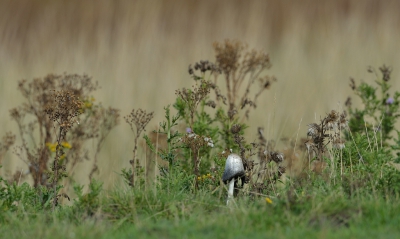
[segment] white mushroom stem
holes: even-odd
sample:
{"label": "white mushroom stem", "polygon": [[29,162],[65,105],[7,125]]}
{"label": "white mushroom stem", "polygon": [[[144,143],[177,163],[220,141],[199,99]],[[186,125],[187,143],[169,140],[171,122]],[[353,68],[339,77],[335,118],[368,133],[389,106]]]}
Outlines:
{"label": "white mushroom stem", "polygon": [[227,201],[227,205],[229,205],[230,198],[231,199],[235,198],[234,197],[234,188],[235,180],[236,179],[232,178],[229,184],[228,195]]}

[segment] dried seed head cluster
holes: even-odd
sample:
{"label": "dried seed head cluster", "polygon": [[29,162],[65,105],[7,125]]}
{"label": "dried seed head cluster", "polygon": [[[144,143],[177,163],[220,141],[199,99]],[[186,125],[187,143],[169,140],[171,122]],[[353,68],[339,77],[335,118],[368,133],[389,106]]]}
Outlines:
{"label": "dried seed head cluster", "polygon": [[[387,67],[386,65],[382,65],[384,66],[379,67],[379,70],[382,74],[382,80],[386,82],[387,82],[391,79],[392,67]],[[367,70],[370,73],[375,73],[375,75],[378,75],[375,69],[371,66],[369,66]]]}
{"label": "dried seed head cluster", "polygon": [[250,52],[245,53],[244,58],[242,64],[243,70],[247,72],[255,71],[259,69],[265,69],[263,68],[269,69],[272,65],[271,66],[269,55],[263,52],[260,52],[253,49],[254,50],[248,51]]}
{"label": "dried seed head cluster", "polygon": [[[45,111],[48,116],[52,121],[57,122],[62,129],[63,133],[66,133],[75,123],[79,123],[75,118],[82,113],[82,109],[83,103],[75,95],[70,92],[64,91],[53,91],[52,97],[54,98],[54,102],[49,104],[45,110]],[[65,136],[64,134],[63,140]]]}
{"label": "dried seed head cluster", "polygon": [[209,71],[212,73],[220,73],[220,69],[213,63],[208,61],[209,60],[201,60],[200,62],[196,62],[193,68],[192,65],[189,65],[189,67],[188,71],[190,75],[194,75],[196,78],[194,79],[198,79],[198,76],[195,75],[195,71],[200,70],[201,73],[205,73],[205,72]]}
{"label": "dried seed head cluster", "polygon": [[216,108],[216,106],[217,106],[215,102],[211,100],[207,101],[205,105],[210,106],[208,107]]}
{"label": "dried seed head cluster", "polygon": [[131,130],[135,132],[134,128],[136,128],[136,132],[139,136],[141,132],[145,130],[145,128],[150,121],[154,116],[154,112],[147,113],[146,111],[139,108],[138,110],[133,109],[131,113],[128,115],[124,117],[125,121],[131,126]]}
{"label": "dried seed head cluster", "polygon": [[348,123],[346,111],[340,114],[336,111],[332,110],[325,118],[323,118],[319,124],[315,123],[309,124],[307,132],[308,140],[304,143],[309,153],[312,153],[318,158],[316,159],[321,161],[324,154],[326,150],[326,145],[331,143],[333,148],[343,149],[345,141],[341,137],[341,131],[348,129]]}
{"label": "dried seed head cluster", "polygon": [[184,88],[180,90],[177,90],[176,93],[180,98],[186,102],[190,103],[190,107],[191,105],[195,106],[209,94],[211,85],[210,82],[202,80],[200,85],[198,86],[193,86],[193,90],[188,89]]}
{"label": "dried seed head cluster", "polygon": [[225,42],[223,43],[217,43],[219,42],[214,43],[214,49],[216,53],[216,61],[221,71],[228,75],[232,71],[236,71],[239,67],[240,65],[239,61],[242,56],[244,48],[245,50],[247,46],[239,41],[235,41],[225,40]]}
{"label": "dried seed head cluster", "polygon": [[98,83],[92,81],[92,78],[86,75],[69,74],[59,75],[50,74],[42,78],[37,78],[32,81],[23,80],[19,82],[18,87],[19,90],[29,103],[24,105],[22,109],[25,113],[36,115],[39,119],[43,121],[46,116],[41,114],[48,105],[53,103],[54,99],[52,94],[48,92],[56,90],[62,90],[71,94],[81,99],[88,95],[92,92],[99,88]]}
{"label": "dried seed head cluster", "polygon": [[[186,104],[186,109],[190,110],[189,111],[190,117],[190,125],[192,128],[194,121],[194,116],[198,106],[202,100],[206,99],[213,85],[210,81],[202,80],[201,80],[200,84],[195,86],[193,86],[193,90],[188,89],[184,88],[176,91],[176,95]],[[212,106],[212,102],[209,104]]]}
{"label": "dried seed head cluster", "polygon": [[233,125],[232,125],[231,129],[231,133],[233,134],[237,134],[241,131],[242,127],[240,124],[235,124]]}
{"label": "dried seed head cluster", "polygon": [[[244,114],[245,117],[248,118],[250,108],[255,108],[257,99],[264,90],[268,89],[273,81],[276,81],[276,78],[267,76],[261,77],[260,75],[262,71],[270,68],[271,66],[269,55],[263,52],[248,49],[247,45],[239,41],[226,40],[222,43],[214,43],[214,48],[216,55],[216,62],[217,66],[221,71],[225,78],[229,110],[238,109],[238,108],[242,109],[248,106]],[[259,88],[252,97],[249,96],[251,87],[257,79],[260,83]],[[240,93],[243,96],[239,97]]]}
{"label": "dried seed head cluster", "polygon": [[391,76],[392,68],[390,67],[388,67],[384,65],[378,69],[381,71],[381,72],[383,76],[382,79],[386,82],[388,82],[390,80]]}
{"label": "dried seed head cluster", "polygon": [[272,161],[276,163],[277,164],[281,164],[284,160],[284,156],[283,154],[278,152],[270,151],[265,150],[264,153],[264,154],[266,157],[267,162],[271,162]]}
{"label": "dried seed head cluster", "polygon": [[[269,162],[273,162],[276,164],[275,171],[276,172],[269,172],[272,174],[270,175],[275,175],[274,181],[275,181],[281,177],[286,171],[286,167],[284,165],[283,167],[284,159],[284,154],[279,152],[265,150],[264,153],[266,160],[266,166]],[[267,168],[266,168],[267,170],[264,172],[272,171]]]}

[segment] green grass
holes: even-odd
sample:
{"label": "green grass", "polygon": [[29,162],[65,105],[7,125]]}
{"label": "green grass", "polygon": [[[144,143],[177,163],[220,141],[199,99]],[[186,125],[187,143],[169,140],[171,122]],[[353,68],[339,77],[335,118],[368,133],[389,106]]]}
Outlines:
{"label": "green grass", "polygon": [[[72,207],[63,206],[55,214],[47,213],[31,214],[27,212],[18,214],[10,213],[2,214],[7,223],[2,223],[0,227],[1,238],[131,238],[135,236],[142,238],[245,238],[358,238],[362,237],[373,238],[398,238],[400,231],[398,226],[400,222],[400,204],[398,199],[386,200],[379,198],[367,197],[350,199],[345,197],[339,192],[332,192],[324,197],[318,196],[321,192],[315,191],[313,196],[296,205],[288,206],[288,202],[284,200],[273,200],[272,204],[266,203],[262,198],[258,198],[253,201],[245,200],[239,200],[236,206],[232,208],[225,207],[223,202],[212,196],[206,195],[184,195],[174,196],[162,195],[153,198],[152,193],[143,193],[139,196],[135,196],[135,192],[118,190],[107,196],[102,194],[104,203],[97,213],[90,217],[78,212],[73,212]],[[111,197],[115,197],[123,204],[127,198],[131,203],[125,206],[124,216],[118,219],[108,219],[114,213],[109,210],[110,205],[105,203]],[[135,199],[147,201],[135,204]],[[144,194],[152,198],[140,199]]]}

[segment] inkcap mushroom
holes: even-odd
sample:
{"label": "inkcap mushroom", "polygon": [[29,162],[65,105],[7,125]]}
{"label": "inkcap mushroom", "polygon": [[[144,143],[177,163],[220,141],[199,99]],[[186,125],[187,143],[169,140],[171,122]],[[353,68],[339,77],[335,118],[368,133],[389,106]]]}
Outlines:
{"label": "inkcap mushroom", "polygon": [[239,155],[232,153],[227,158],[224,172],[222,178],[222,179],[224,183],[228,183],[229,181],[229,187],[228,192],[227,205],[229,205],[229,201],[234,197],[234,188],[236,185],[238,177],[239,178],[244,176],[245,174],[243,163],[241,158]]}

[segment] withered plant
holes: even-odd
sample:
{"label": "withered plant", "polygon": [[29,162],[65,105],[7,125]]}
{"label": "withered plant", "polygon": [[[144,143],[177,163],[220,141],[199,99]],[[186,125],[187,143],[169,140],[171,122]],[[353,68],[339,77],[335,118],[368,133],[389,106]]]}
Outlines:
{"label": "withered plant", "polygon": [[68,74],[58,75],[50,74],[42,78],[37,78],[31,81],[23,80],[19,82],[18,89],[26,101],[20,106],[10,110],[11,117],[17,123],[22,144],[16,148],[15,152],[20,159],[28,165],[29,169],[29,173],[33,179],[34,187],[42,186],[49,186],[46,175],[49,170],[49,160],[56,151],[57,140],[54,136],[53,122],[46,115],[45,109],[50,105],[55,104],[52,93],[54,90],[59,91],[69,92],[82,101],[82,113],[80,124],[70,129],[63,143],[67,148],[65,158],[65,164],[68,165],[68,174],[72,176],[77,164],[85,159],[89,161],[89,150],[84,147],[85,141],[97,139],[97,144],[93,169],[89,177],[92,177],[93,172],[97,170],[97,155],[100,150],[102,143],[110,130],[118,123],[118,110],[112,108],[106,109],[100,104],[96,104],[94,98],[90,95],[99,88],[97,82],[93,82],[92,78],[86,75]]}
{"label": "withered plant", "polygon": [[[254,50],[255,49],[249,50],[247,44],[234,40],[226,40],[222,43],[217,42],[213,44],[216,55],[216,65],[224,77],[225,81],[229,111],[235,111],[244,110],[244,117],[249,118],[249,113],[251,108],[256,108],[257,104],[257,100],[261,93],[270,87],[271,84],[277,79],[273,76],[262,75],[263,71],[271,68],[271,64],[269,55],[263,52]],[[256,82],[258,80],[258,88],[251,97],[250,95],[251,89]]]}
{"label": "withered plant", "polygon": [[330,143],[333,148],[339,149],[343,149],[345,146],[345,141],[342,137],[342,133],[348,126],[348,122],[346,112],[340,114],[336,111],[332,110],[327,116],[320,120],[319,124],[315,123],[309,124],[307,133],[308,139],[305,143],[309,156],[309,160],[315,159],[318,162],[323,162],[323,158],[326,157],[327,147]]}
{"label": "withered plant", "polygon": [[63,162],[65,155],[64,148],[61,143],[66,140],[66,134],[72,127],[76,123],[78,123],[77,116],[82,113],[82,109],[83,103],[73,93],[65,91],[54,91],[51,95],[54,101],[48,105],[45,111],[51,121],[57,123],[58,127],[56,134],[56,152],[54,161],[51,167],[51,172],[48,173],[48,177],[49,181],[52,185],[54,193],[53,200],[53,211],[58,204],[58,199],[62,196],[69,199],[68,195],[64,193],[58,194],[57,186],[59,182],[63,177],[67,177],[66,166]]}
{"label": "withered plant", "polygon": [[146,111],[139,108],[138,110],[133,109],[131,113],[128,115],[124,117],[125,121],[130,125],[131,129],[135,134],[134,144],[133,155],[133,159],[129,161],[131,165],[132,169],[132,171],[131,176],[129,181],[129,185],[133,187],[135,186],[135,172],[137,175],[141,169],[140,163],[138,158],[137,157],[137,152],[138,140],[141,134],[145,129],[147,125],[154,116],[154,112],[147,113]]}
{"label": "withered plant", "polygon": [[[284,154],[277,151],[275,151],[275,141],[267,141],[264,135],[262,126],[257,129],[258,135],[258,143],[253,143],[246,148],[250,153],[247,155],[244,153],[246,149],[242,146],[244,143],[244,137],[237,135],[240,132],[239,125],[233,125],[232,130],[235,135],[235,140],[240,146],[241,150],[240,150],[243,161],[245,172],[245,183],[248,183],[250,192],[254,196],[259,195],[263,195],[267,192],[272,192],[276,194],[275,186],[277,182],[285,172],[286,168],[284,165]],[[258,155],[258,163],[249,158],[254,155]]]}
{"label": "withered plant", "polygon": [[[208,95],[205,100],[205,104],[217,109],[216,118],[215,120],[221,124],[222,128],[220,133],[225,144],[222,148],[230,148],[235,146],[231,129],[232,125],[240,123],[242,128],[246,128],[242,121],[249,118],[250,110],[256,108],[258,99],[261,94],[270,87],[272,83],[277,79],[273,76],[264,75],[264,71],[271,68],[270,56],[262,51],[250,50],[246,44],[236,40],[226,40],[223,42],[215,42],[213,46],[215,51],[215,64],[207,61],[200,61],[200,63],[196,63],[194,68],[189,67],[189,72],[195,80],[201,79],[211,81],[207,84],[215,93],[215,100],[210,100]],[[225,82],[220,84],[220,78],[221,74]],[[206,76],[206,71],[210,72],[208,79]],[[195,73],[200,70],[200,74]]]}

